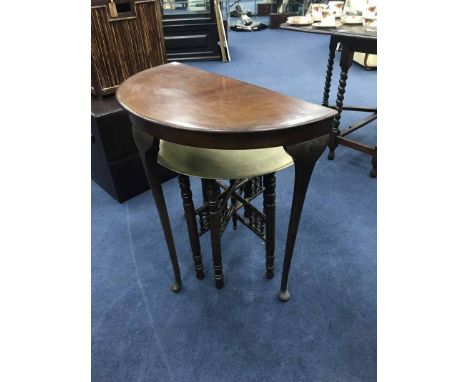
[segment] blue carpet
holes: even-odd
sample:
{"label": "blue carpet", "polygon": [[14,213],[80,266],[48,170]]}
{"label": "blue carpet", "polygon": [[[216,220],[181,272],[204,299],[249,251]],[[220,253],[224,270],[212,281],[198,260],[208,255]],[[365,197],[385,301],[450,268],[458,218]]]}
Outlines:
{"label": "blue carpet", "polygon": [[[255,235],[242,226],[235,232],[229,227],[223,236],[222,245],[225,276],[225,289],[215,290],[209,235],[204,235],[201,240],[207,277],[201,281],[195,278],[177,180],[171,180],[163,185],[171,215],[184,286],[177,296],[169,290],[173,278],[166,247],[151,195],[147,192],[121,205],[92,183],[92,377],[94,382],[178,381],[376,381],[376,180],[369,177],[370,156],[339,146],[335,161],[328,161],[325,154],[318,162],[305,204],[289,281],[291,299],[286,305],[277,301],[293,183],[293,168],[277,173],[277,273],[272,281],[264,279],[264,245]],[[252,33],[229,33],[232,63],[207,62],[193,63],[196,67],[223,74],[316,103],[321,101],[328,48],[328,37],[275,30]],[[368,72],[357,66],[352,66],[345,99],[349,104],[376,105],[376,72]],[[375,145],[376,131],[375,123],[354,134],[355,138]],[[199,181],[193,178],[194,201],[199,205],[201,198]],[[342,124],[349,124],[357,113],[343,113]],[[332,88],[333,100],[337,85],[337,66]]]}

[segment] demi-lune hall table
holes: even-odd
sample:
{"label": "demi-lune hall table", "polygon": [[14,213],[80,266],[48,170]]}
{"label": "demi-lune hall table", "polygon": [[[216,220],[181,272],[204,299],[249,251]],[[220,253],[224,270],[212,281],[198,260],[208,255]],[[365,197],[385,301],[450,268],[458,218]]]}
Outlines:
{"label": "demi-lune hall table", "polygon": [[[133,135],[144,165],[163,229],[171,260],[175,279],[172,289],[176,293],[182,286],[178,261],[168,212],[156,165],[161,140],[188,146],[215,149],[252,149],[282,146],[293,159],[295,166],[295,183],[288,231],[279,299],[286,302],[289,298],[287,281],[303,204],[311,175],[316,162],[325,149],[334,119],[337,114],[335,110],[298,99],[227,77],[211,73],[178,63],[171,63],[143,71],[124,81],[117,91],[117,100],[129,113],[133,129]],[[217,281],[223,279],[219,233],[220,217],[214,207],[210,212],[213,265]]]}

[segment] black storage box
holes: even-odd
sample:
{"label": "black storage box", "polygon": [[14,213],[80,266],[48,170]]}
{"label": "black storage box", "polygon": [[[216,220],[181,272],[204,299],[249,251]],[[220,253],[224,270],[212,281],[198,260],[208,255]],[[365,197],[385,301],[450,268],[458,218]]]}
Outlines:
{"label": "black storage box", "polygon": [[[100,100],[91,95],[91,176],[93,180],[114,198],[121,203],[149,189],[149,185],[132,135],[132,128],[126,111],[122,109],[113,95],[109,95]],[[160,166],[160,174],[163,181],[175,177],[175,173]]]}

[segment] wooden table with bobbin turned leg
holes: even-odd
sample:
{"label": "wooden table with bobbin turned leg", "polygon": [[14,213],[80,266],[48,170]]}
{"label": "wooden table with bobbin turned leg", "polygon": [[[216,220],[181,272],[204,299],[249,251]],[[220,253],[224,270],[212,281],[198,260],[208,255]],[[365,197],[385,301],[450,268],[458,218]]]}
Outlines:
{"label": "wooden table with bobbin turned leg", "polygon": [[[143,71],[127,79],[118,89],[117,98],[120,103],[129,113],[135,140],[146,171],[164,232],[173,268],[175,281],[171,289],[176,293],[182,286],[179,267],[168,212],[156,167],[161,140],[180,145],[217,150],[244,150],[283,147],[292,158],[295,166],[295,181],[280,291],[278,296],[281,301],[288,301],[287,281],[302,209],[310,178],[316,162],[326,148],[336,111],[233,79],[176,63],[171,63]],[[216,280],[223,280],[220,243],[221,221],[218,206],[218,194],[216,181],[212,179],[206,183],[214,268]],[[218,287],[223,285],[218,281]]]}
{"label": "wooden table with bobbin turned leg", "polygon": [[[350,106],[344,105],[344,99],[348,77],[348,72],[353,63],[354,52],[359,52],[369,54],[377,54],[377,30],[371,30],[363,25],[341,25],[336,28],[324,29],[313,26],[295,26],[287,24],[282,24],[280,29],[310,33],[330,35],[329,52],[322,103],[323,106],[329,106],[329,100],[335,57],[336,49],[339,43],[341,48],[340,66],[341,70],[340,74],[335,106],[330,106],[338,111],[330,134],[328,159],[333,160],[335,157],[335,151],[339,144],[372,156],[371,165],[370,176],[374,178],[377,177],[377,146],[372,146],[350,139],[347,136],[377,119],[377,107]],[[366,117],[354,123],[345,129],[340,129],[341,112],[345,110],[369,113]]]}
{"label": "wooden table with bobbin turned leg", "polygon": [[[273,279],[275,266],[275,194],[276,180],[275,173],[293,164],[292,159],[282,147],[259,149],[231,150],[208,149],[186,146],[162,141],[158,159],[159,164],[179,174],[179,181],[197,279],[204,279],[204,272],[199,237],[211,230],[214,259],[216,287],[221,289],[224,284],[221,258],[220,239],[231,219],[235,230],[239,221],[265,242],[265,274],[268,279]],[[203,205],[196,209],[193,202],[189,176],[201,178],[202,184]],[[263,194],[263,212],[253,205],[251,201]],[[197,216],[200,223],[200,229],[197,224]]]}

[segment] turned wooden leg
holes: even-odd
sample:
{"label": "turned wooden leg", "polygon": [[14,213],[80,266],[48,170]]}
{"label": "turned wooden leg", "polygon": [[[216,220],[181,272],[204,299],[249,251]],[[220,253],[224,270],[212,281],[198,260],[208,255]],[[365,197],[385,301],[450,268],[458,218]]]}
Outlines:
{"label": "turned wooden leg", "polygon": [[179,182],[186,220],[190,241],[196,273],[196,276],[199,280],[204,278],[204,269],[203,265],[198,232],[198,228],[196,220],[195,210],[192,197],[192,193],[190,187],[190,180],[188,176],[184,175],[179,175]]}
{"label": "turned wooden leg", "polygon": [[[237,218],[235,214],[233,212],[232,217],[233,229],[236,230],[237,228]],[[234,207],[237,203],[237,201],[235,197],[233,195],[231,198],[231,207]],[[231,179],[230,182],[230,186],[233,187],[236,182],[236,180],[235,179]],[[235,190],[233,193],[234,194]]]}
{"label": "turned wooden leg", "polygon": [[293,158],[295,166],[295,178],[293,198],[289,223],[281,284],[281,288],[277,298],[284,302],[289,301],[290,295],[287,288],[288,277],[301,215],[302,209],[312,172],[317,161],[326,148],[328,137],[324,136],[312,140],[295,145],[284,147],[288,153]]}
{"label": "turned wooden leg", "polygon": [[348,44],[343,44],[343,50],[341,54],[340,64],[341,70],[338,90],[336,102],[336,108],[339,113],[335,116],[333,126],[331,131],[328,145],[329,147],[328,159],[333,160],[335,156],[335,150],[338,145],[337,138],[340,134],[339,128],[344,97],[348,75],[348,70],[352,65],[354,52],[350,50]]}
{"label": "turned wooden leg", "polygon": [[215,179],[206,180],[210,227],[211,237],[212,253],[215,276],[215,282],[216,288],[221,289],[224,285],[223,269],[222,265],[221,250],[221,234],[220,230],[221,226],[221,217],[219,209],[219,187]]}
{"label": "turned wooden leg", "polygon": [[372,167],[370,171],[370,175],[372,178],[376,178],[377,176],[377,146],[375,152],[372,156],[372,160],[371,161]]}
{"label": "turned wooden leg", "polygon": [[167,209],[159,175],[157,165],[157,158],[159,150],[159,139],[153,137],[135,126],[133,126],[133,136],[141,158],[150,186],[160,219],[169,253],[172,264],[175,280],[172,286],[172,292],[178,292],[182,287],[181,276],[173,237]]}
{"label": "turned wooden leg", "polygon": [[203,199],[204,204],[206,204],[208,199],[207,194],[207,180],[203,178],[201,178],[202,193]]}
{"label": "turned wooden leg", "polygon": [[275,250],[275,193],[276,181],[275,174],[271,173],[263,176],[263,181],[265,189],[263,193],[263,199],[264,211],[266,222],[266,277],[271,280],[274,276],[274,271],[275,267],[274,262],[275,258],[274,254]]}
{"label": "turned wooden leg", "polygon": [[331,36],[330,40],[329,49],[329,54],[326,74],[325,85],[323,95],[322,105],[324,106],[328,106],[331,83],[333,71],[335,55],[337,45],[337,41]]}

